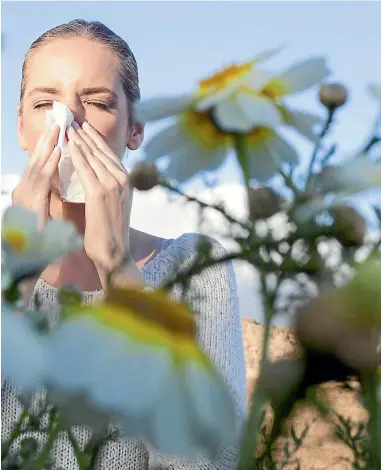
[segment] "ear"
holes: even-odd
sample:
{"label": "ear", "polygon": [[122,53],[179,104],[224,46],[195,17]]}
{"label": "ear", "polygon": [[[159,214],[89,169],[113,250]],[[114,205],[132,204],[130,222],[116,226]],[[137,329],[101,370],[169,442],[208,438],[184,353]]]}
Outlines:
{"label": "ear", "polygon": [[141,145],[143,141],[144,137],[144,125],[139,123],[134,123],[127,142],[127,147],[131,150],[137,150]]}
{"label": "ear", "polygon": [[22,117],[22,109],[20,103],[17,107],[18,118],[17,119],[17,129],[18,135],[19,145],[21,149],[26,151],[27,149],[26,140],[24,135],[24,131]]}

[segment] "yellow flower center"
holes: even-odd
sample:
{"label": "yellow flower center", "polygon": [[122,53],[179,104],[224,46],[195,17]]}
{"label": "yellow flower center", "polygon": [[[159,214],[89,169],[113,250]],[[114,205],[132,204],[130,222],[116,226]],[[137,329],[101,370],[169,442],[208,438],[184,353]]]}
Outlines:
{"label": "yellow flower center", "polygon": [[217,149],[227,147],[230,142],[228,134],[219,129],[214,123],[211,115],[206,112],[189,111],[179,116],[179,124],[181,127],[183,132],[200,147],[203,151],[212,152],[216,151]]}
{"label": "yellow flower center", "polygon": [[275,102],[277,101],[286,95],[288,91],[284,83],[278,79],[274,78],[265,85],[260,92],[260,95],[266,97]]}
{"label": "yellow flower center", "polygon": [[3,241],[4,241],[10,245],[13,250],[17,253],[20,253],[24,251],[27,244],[27,238],[25,234],[25,233],[15,230],[9,230],[2,234]]}
{"label": "yellow flower center", "polygon": [[200,81],[198,90],[201,94],[219,90],[225,88],[228,84],[244,75],[252,69],[253,62],[251,61],[238,65],[234,64],[219,71],[212,75],[207,78]]}
{"label": "yellow flower center", "polygon": [[[179,116],[179,124],[182,128],[182,132],[188,136],[203,152],[212,153],[223,148],[233,148],[234,142],[232,134],[222,131],[215,123],[212,116],[209,112],[202,112],[190,111],[184,113]],[[245,139],[250,146],[260,145],[266,139],[274,132],[269,128],[263,127],[256,127],[245,134]]]}
{"label": "yellow flower center", "polygon": [[210,364],[206,355],[198,348],[196,340],[196,326],[194,317],[185,304],[172,301],[164,291],[157,291],[148,293],[134,288],[125,288],[121,289],[111,288],[104,303],[99,305],[82,307],[76,304],[68,308],[66,314],[72,317],[89,316],[107,328],[119,333],[126,333],[128,338],[144,345],[167,349],[172,355],[175,367],[179,367],[189,359],[194,360],[208,368]]}
{"label": "yellow flower center", "polygon": [[164,291],[147,292],[134,288],[116,288],[110,287],[105,303],[118,308],[128,308],[135,316],[146,320],[161,328],[166,329],[169,333],[194,338],[196,334],[196,327],[194,317],[186,305],[178,302],[173,302]]}
{"label": "yellow flower center", "polygon": [[247,134],[246,139],[247,146],[251,148],[263,145],[264,142],[272,136],[273,136],[274,132],[271,128],[263,127],[256,127],[251,131]]}

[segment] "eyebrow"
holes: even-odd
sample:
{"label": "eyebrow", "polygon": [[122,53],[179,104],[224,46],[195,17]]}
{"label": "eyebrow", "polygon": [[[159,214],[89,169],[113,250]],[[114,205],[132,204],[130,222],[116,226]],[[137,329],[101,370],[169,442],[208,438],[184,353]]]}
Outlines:
{"label": "eyebrow", "polygon": [[[116,93],[109,89],[105,87],[90,87],[88,88],[84,88],[80,90],[79,95],[82,96],[87,96],[104,93],[111,95],[116,101],[118,97]],[[55,88],[49,87],[35,87],[28,95],[28,97],[37,93],[44,93],[54,95],[60,94],[59,90]]]}

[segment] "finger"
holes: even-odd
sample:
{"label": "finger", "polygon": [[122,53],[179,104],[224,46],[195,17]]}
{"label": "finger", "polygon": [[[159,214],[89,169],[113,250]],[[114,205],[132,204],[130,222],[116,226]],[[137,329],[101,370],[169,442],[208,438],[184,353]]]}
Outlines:
{"label": "finger", "polygon": [[92,149],[88,144],[78,133],[75,129],[74,126],[70,126],[67,131],[68,140],[72,140],[77,144],[75,145],[79,146],[83,154],[86,158],[92,153]]}
{"label": "finger", "polygon": [[106,143],[103,138],[89,123],[85,121],[82,125],[83,130],[92,140],[95,143],[96,147],[102,151],[115,161],[116,163],[120,163],[120,159],[118,157],[110,148]]}
{"label": "finger", "polygon": [[99,189],[100,182],[90,164],[82,153],[80,148],[74,140],[70,139],[68,145],[71,158],[73,165],[84,188],[86,194],[92,194],[95,190]]}
{"label": "finger", "polygon": [[61,151],[59,147],[55,146],[50,156],[42,170],[42,171],[49,179],[50,180],[53,175],[54,175],[56,170],[57,170],[61,155]]}
{"label": "finger", "polygon": [[54,149],[54,147],[57,143],[59,131],[59,127],[56,123],[52,123],[49,127],[45,129],[43,133],[38,140],[36,145],[35,150],[28,163],[28,167],[32,167],[36,166],[40,168],[45,165],[46,162],[52,153]]}
{"label": "finger", "polygon": [[51,188],[52,179],[58,167],[58,163],[60,159],[61,155],[61,151],[59,147],[55,146],[45,166],[38,171],[37,171],[36,167],[30,176],[30,180],[34,188],[33,192],[37,195],[37,193],[45,197],[49,192]]}
{"label": "finger", "polygon": [[93,140],[79,125],[75,120],[72,125],[73,129],[74,129],[76,134],[86,143],[89,148],[93,151],[97,149],[97,145],[96,144]]}
{"label": "finger", "polygon": [[75,143],[80,146],[82,152],[93,169],[99,179],[103,184],[107,182],[108,174],[109,172],[116,179],[118,183],[124,186],[127,183],[128,175],[122,164],[119,160],[115,160],[98,148],[93,140],[89,136],[85,135],[85,132],[75,123],[72,128],[68,130],[68,135],[70,139],[74,140]]}
{"label": "finger", "polygon": [[107,171],[112,174],[115,179],[117,180],[120,185],[125,186],[128,181],[128,173],[125,169],[121,163],[118,164],[106,154],[99,149],[96,149],[93,153],[93,157],[91,163],[92,164],[97,161],[100,162]]}

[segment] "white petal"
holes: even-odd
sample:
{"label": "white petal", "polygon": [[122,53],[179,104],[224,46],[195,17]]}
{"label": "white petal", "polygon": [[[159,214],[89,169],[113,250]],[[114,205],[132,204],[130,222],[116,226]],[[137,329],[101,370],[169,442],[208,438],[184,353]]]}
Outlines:
{"label": "white petal", "polygon": [[14,381],[20,386],[23,391],[34,391],[42,386],[42,382],[46,365],[47,353],[46,343],[43,336],[39,335],[33,328],[32,325],[24,315],[7,311],[3,304],[1,332],[2,377]]}
{"label": "white petal", "polygon": [[268,143],[269,152],[270,152],[275,162],[279,165],[285,162],[294,165],[299,162],[299,157],[297,151],[282,138],[278,134],[274,133],[273,137]]}
{"label": "white petal", "polygon": [[219,127],[226,132],[248,132],[253,126],[251,120],[247,116],[235,97],[224,100],[213,109],[213,115],[216,122]]}
{"label": "white petal", "polygon": [[220,377],[208,371],[203,367],[196,363],[190,362],[184,368],[183,372],[185,384],[190,401],[190,406],[192,410],[192,419],[196,427],[201,430],[201,435],[210,437],[210,445],[215,443],[217,448],[223,445],[232,445],[235,438],[236,429],[236,417],[233,398]]}
{"label": "white petal", "polygon": [[263,97],[240,92],[237,96],[237,101],[247,117],[251,120],[253,127],[262,126],[273,128],[281,124],[282,122],[282,118],[280,113],[276,106],[268,99]]}
{"label": "white petal", "polygon": [[254,57],[253,62],[258,63],[262,62],[262,61],[270,59],[272,57],[277,54],[282,50],[284,49],[284,46],[279,46],[275,48],[270,48],[263,51],[256,56]]}
{"label": "white petal", "polygon": [[31,211],[27,210],[21,206],[17,205],[12,205],[6,209],[3,215],[2,220],[2,231],[16,228],[23,232],[30,233],[34,232],[38,230],[38,217],[36,213]]}
{"label": "white petal", "polygon": [[304,90],[320,82],[331,73],[326,64],[326,59],[321,57],[315,57],[296,64],[283,72],[278,78],[280,80],[285,83],[288,93],[292,93]]}
{"label": "white petal", "polygon": [[192,428],[192,419],[189,405],[186,400],[187,396],[177,374],[174,372],[167,382],[165,390],[163,390],[155,408],[152,419],[153,446],[160,452],[171,454],[178,454],[190,459],[194,459],[200,456],[200,449],[197,444],[197,435],[194,434]]}
{"label": "white petal", "polygon": [[83,316],[68,320],[56,328],[50,335],[50,353],[49,369],[47,373],[47,380],[52,387],[73,390],[82,388],[87,389],[89,385],[99,374],[99,361],[104,354],[112,353],[116,356],[115,347],[111,348],[112,343],[109,339],[110,335],[89,316]]}
{"label": "white petal", "polygon": [[227,132],[232,131],[243,132],[247,132],[258,126],[275,127],[282,123],[282,118],[279,111],[269,99],[243,92],[238,92],[235,97],[225,101],[217,106],[214,112],[214,116],[218,125]]}
{"label": "white petal", "polygon": [[357,157],[347,161],[342,165],[330,169],[329,173],[326,174],[322,182],[325,190],[345,190],[353,192],[360,191],[365,189],[381,187],[381,166],[372,162],[365,158]]}
{"label": "white petal", "polygon": [[290,126],[294,128],[301,134],[305,137],[315,143],[318,139],[318,135],[314,130],[315,126],[323,124],[323,119],[319,116],[303,111],[292,109],[287,108],[283,106],[279,107],[284,111],[285,117],[285,123]]}
{"label": "white petal", "polygon": [[200,99],[195,103],[194,108],[198,111],[205,111],[213,107],[227,99],[233,95],[237,90],[241,84],[240,80],[234,80],[223,88],[211,93]]}
{"label": "white petal", "polygon": [[251,72],[247,73],[244,78],[243,83],[245,85],[249,88],[254,91],[260,91],[274,76],[274,74],[268,72],[263,70],[256,69],[254,68]]}
{"label": "white petal", "polygon": [[177,97],[159,98],[149,99],[138,103],[135,107],[135,118],[138,122],[145,123],[151,121],[155,121],[179,114],[187,109],[194,99],[194,95],[190,94],[187,94]]}
{"label": "white petal", "polygon": [[167,155],[176,150],[183,145],[184,141],[186,138],[178,125],[176,123],[161,131],[157,134],[145,145],[144,150],[144,160],[152,162],[161,157]]}
{"label": "white petal", "polygon": [[164,173],[165,175],[181,184],[187,181],[201,171],[215,169],[222,164],[225,158],[227,150],[223,148],[219,149],[212,153],[210,153],[197,147],[193,142],[187,141],[180,149],[174,152],[171,156],[170,162]]}
{"label": "white petal", "polygon": [[271,154],[268,149],[264,142],[263,145],[258,145],[254,147],[247,149],[249,175],[250,179],[255,179],[260,182],[265,182],[271,178],[276,174],[278,170],[278,166],[274,161]]}
{"label": "white petal", "polygon": [[83,246],[83,238],[77,234],[75,226],[71,223],[66,222],[62,220],[56,219],[54,220],[49,220],[43,231],[44,239],[44,245],[47,252],[47,256],[49,256],[49,261],[54,261],[60,256],[77,250]]}
{"label": "white petal", "polygon": [[104,364],[109,369],[92,385],[93,391],[92,395],[97,402],[108,408],[125,413],[134,417],[138,417],[155,407],[158,394],[165,385],[172,372],[173,362],[170,353],[163,348],[156,348],[138,344],[132,341],[128,341],[128,346],[125,353],[121,354],[108,364]]}

